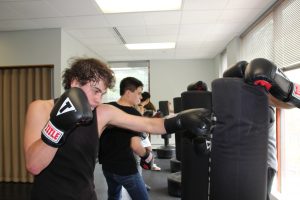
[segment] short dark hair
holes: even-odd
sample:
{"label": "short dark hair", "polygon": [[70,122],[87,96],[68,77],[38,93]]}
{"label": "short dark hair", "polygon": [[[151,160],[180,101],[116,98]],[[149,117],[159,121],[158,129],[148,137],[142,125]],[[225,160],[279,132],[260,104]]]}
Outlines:
{"label": "short dark hair", "polygon": [[141,102],[143,102],[147,100],[148,98],[149,100],[151,96],[149,92],[144,92],[143,91],[142,96]]}
{"label": "short dark hair", "polygon": [[154,105],[153,105],[151,101],[146,105],[143,107],[147,110],[151,110],[156,111],[156,109]]}
{"label": "short dark hair", "polygon": [[127,77],[123,79],[122,79],[120,83],[120,94],[121,96],[124,95],[124,94],[126,90],[131,90],[129,91],[133,92],[139,87],[143,87],[143,83],[139,80],[133,77]]}
{"label": "short dark hair", "polygon": [[63,85],[64,89],[70,89],[72,80],[76,80],[81,84],[79,85],[84,85],[91,81],[95,82],[99,82],[100,80],[104,81],[104,85],[108,88],[113,88],[115,84],[115,78],[114,73],[106,64],[99,60],[94,58],[73,58],[69,68],[67,68],[64,72],[62,77],[63,79]]}

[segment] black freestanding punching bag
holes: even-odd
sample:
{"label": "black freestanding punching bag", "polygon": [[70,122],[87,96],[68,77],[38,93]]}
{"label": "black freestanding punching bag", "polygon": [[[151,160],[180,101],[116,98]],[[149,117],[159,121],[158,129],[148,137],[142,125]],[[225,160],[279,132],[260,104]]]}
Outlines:
{"label": "black freestanding punching bag", "polygon": [[[180,161],[181,161],[181,135],[182,135],[180,131],[176,131],[178,132],[175,132],[175,139],[176,155],[176,159]],[[174,99],[173,97],[174,113],[178,113],[182,111],[182,108],[181,97],[175,97]]]}
{"label": "black freestanding punching bag", "polygon": [[[209,165],[209,155],[202,153],[198,151],[198,146],[189,138],[189,134],[186,130],[182,135],[181,159],[182,173],[182,200],[208,200]],[[188,91],[181,94],[182,102],[182,108],[183,110],[195,108],[205,108],[211,110],[211,92],[203,91]]]}
{"label": "black freestanding punching bag", "polygon": [[[168,184],[168,191],[169,195],[177,197],[181,197],[182,186],[181,181],[181,146],[182,130],[175,132],[175,158],[170,159],[170,169],[172,173],[167,176]],[[173,97],[174,113],[182,112],[181,97],[175,97],[174,99]]]}
{"label": "black freestanding punching bag", "polygon": [[[181,171],[181,143],[182,131],[176,131],[175,134],[175,157],[173,157],[170,161],[170,169],[172,173],[174,173],[180,171]],[[178,112],[182,111],[181,98],[182,97],[175,97],[174,99],[173,97],[174,113],[178,113]]]}
{"label": "black freestanding punching bag", "polygon": [[[156,149],[157,154],[157,158],[164,159],[171,159],[175,153],[175,148],[174,146],[169,144],[169,139],[171,138],[171,134],[164,134],[160,136],[164,141],[164,145]],[[159,111],[165,116],[169,115],[169,102],[167,101],[159,101]]]}
{"label": "black freestanding punching bag", "polygon": [[165,116],[169,115],[169,102],[167,101],[159,101],[159,111],[162,112],[163,115]]}
{"label": "black freestanding punching bag", "polygon": [[222,78],[212,81],[212,98],[213,112],[215,113],[217,121],[213,133],[211,155],[211,192],[210,199],[215,200],[266,200],[267,160],[268,117],[268,99],[266,93],[263,88],[244,83],[243,79],[235,78]]}

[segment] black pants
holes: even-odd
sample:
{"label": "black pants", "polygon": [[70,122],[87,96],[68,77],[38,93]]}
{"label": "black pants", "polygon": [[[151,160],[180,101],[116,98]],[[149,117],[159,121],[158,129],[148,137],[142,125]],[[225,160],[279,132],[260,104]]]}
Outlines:
{"label": "black pants", "polygon": [[276,170],[272,168],[268,168],[267,181],[267,200],[270,200],[270,195],[272,187],[274,177],[276,173]]}

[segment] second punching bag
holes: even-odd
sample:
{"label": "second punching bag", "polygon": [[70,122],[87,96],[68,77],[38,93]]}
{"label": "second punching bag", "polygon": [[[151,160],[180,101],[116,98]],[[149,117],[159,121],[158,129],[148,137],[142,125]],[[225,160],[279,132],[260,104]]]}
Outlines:
{"label": "second punching bag", "polygon": [[268,100],[267,95],[263,88],[246,84],[243,79],[235,78],[223,78],[212,81],[212,99],[213,111],[217,117],[217,122],[213,132],[211,155],[211,200],[266,200],[267,160],[268,118]]}
{"label": "second punching bag", "polygon": [[[181,158],[182,172],[182,200],[208,200],[209,169],[209,155],[202,152],[203,148],[206,144],[206,142],[200,143],[189,137],[189,131],[183,131],[182,136]],[[211,92],[205,91],[188,91],[181,94],[182,102],[182,108],[183,110],[195,108],[205,108],[211,111]]]}

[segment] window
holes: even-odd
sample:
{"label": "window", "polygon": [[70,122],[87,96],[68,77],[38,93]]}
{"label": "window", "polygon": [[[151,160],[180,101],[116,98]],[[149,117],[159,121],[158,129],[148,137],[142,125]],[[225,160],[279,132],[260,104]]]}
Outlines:
{"label": "window", "polygon": [[119,87],[121,80],[127,77],[134,77],[138,79],[144,84],[143,91],[149,91],[149,62],[144,61],[142,62],[117,62],[109,63],[111,67],[115,74],[116,79],[116,83],[114,89],[110,90],[108,90],[106,95],[104,96],[103,101],[104,102],[109,102],[118,100],[120,98],[120,94]]}
{"label": "window", "polygon": [[292,65],[296,63],[299,63],[300,59],[300,50],[299,46],[300,34],[300,17],[299,13],[300,7],[300,0],[290,0],[288,1],[284,1],[275,12],[274,15],[274,61],[278,66],[284,67]]}
{"label": "window", "polygon": [[[300,122],[300,109],[287,109],[282,111],[281,122],[281,156],[282,163],[281,164],[281,175],[282,173],[281,181],[282,179],[281,186],[281,193],[282,199],[287,200],[294,200],[299,198],[300,194],[299,188],[300,182],[300,127],[298,123]],[[295,82],[299,82],[300,78],[300,69],[295,69],[297,70],[293,70],[285,72],[290,79]]]}
{"label": "window", "polygon": [[[294,68],[294,70],[288,71],[286,73],[289,78],[295,82],[299,82],[300,78],[300,68],[296,69],[300,62],[300,48],[299,44],[300,36],[300,17],[299,13],[300,7],[300,0],[290,0],[288,1],[282,1],[270,10],[270,12],[263,17],[251,30],[242,36],[241,48],[242,52],[242,59],[250,61],[254,58],[262,57],[272,60],[279,68]],[[280,199],[289,200],[299,199],[300,193],[299,188],[300,182],[300,128],[297,123],[300,121],[300,109],[291,109],[289,110],[282,110],[280,119],[277,117],[277,123],[281,124],[280,138],[276,139],[280,142],[281,147],[279,151],[280,159],[279,178],[274,180],[272,193],[278,190],[280,193]]]}
{"label": "window", "polygon": [[242,59],[248,61],[248,62],[255,58],[261,57],[264,58],[273,60],[273,47],[272,49],[273,41],[273,15],[269,14],[266,18],[242,39]]}

